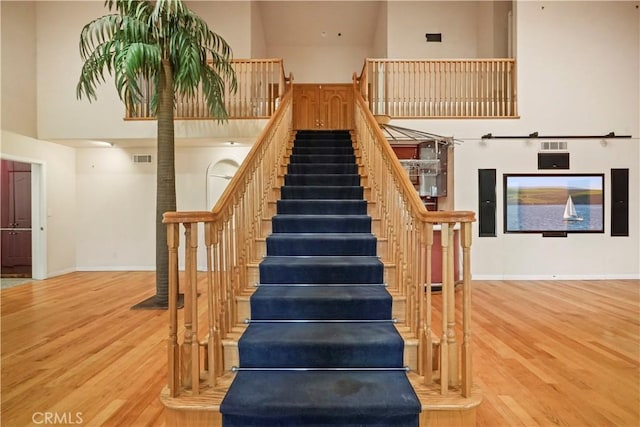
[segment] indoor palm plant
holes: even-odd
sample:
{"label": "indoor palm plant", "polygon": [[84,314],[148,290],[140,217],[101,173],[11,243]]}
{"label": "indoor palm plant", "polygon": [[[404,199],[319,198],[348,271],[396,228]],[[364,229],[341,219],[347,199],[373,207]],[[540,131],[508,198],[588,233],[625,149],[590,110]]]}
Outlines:
{"label": "indoor palm plant", "polygon": [[130,108],[142,99],[141,83],[147,81],[152,82],[151,108],[157,118],[157,178],[156,201],[156,295],[139,306],[146,307],[168,307],[168,257],[166,229],[162,221],[163,213],[176,210],[174,130],[174,105],[176,96],[192,96],[200,90],[207,104],[211,117],[223,121],[227,116],[224,101],[225,85],[233,94],[237,86],[235,73],[231,64],[232,50],[224,39],[209,29],[207,23],[186,7],[182,0],[137,1],[131,0],[107,0],[104,5],[111,13],[93,20],[82,29],[80,36],[80,53],[84,63],[77,87],[77,98],[96,99],[96,86],[105,81],[105,74],[112,75],[120,99]]}

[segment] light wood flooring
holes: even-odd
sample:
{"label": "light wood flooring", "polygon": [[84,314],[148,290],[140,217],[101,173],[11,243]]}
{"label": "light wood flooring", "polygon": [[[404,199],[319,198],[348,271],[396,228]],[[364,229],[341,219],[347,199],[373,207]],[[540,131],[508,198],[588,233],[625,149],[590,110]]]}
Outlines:
{"label": "light wood flooring", "polygon": [[[474,380],[485,397],[477,412],[478,426],[595,426],[640,426],[640,280],[626,281],[478,281],[473,283],[473,334]],[[167,313],[163,311],[134,311],[129,308],[154,293],[154,275],[148,272],[79,272],[43,281],[38,281],[1,291],[1,426],[41,425],[47,412],[85,426],[164,426],[163,408],[158,398],[166,379],[166,359]]]}

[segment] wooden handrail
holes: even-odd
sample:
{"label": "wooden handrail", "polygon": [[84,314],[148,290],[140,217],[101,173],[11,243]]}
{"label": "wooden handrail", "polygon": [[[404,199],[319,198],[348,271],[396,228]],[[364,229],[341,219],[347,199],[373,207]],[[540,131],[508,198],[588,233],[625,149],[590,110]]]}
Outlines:
{"label": "wooden handrail", "polygon": [[[395,276],[393,292],[406,297],[406,314],[405,325],[418,339],[418,373],[423,377],[426,384],[433,385],[438,374],[440,382],[439,391],[443,396],[456,389],[463,397],[470,397],[472,382],[471,373],[470,284],[470,264],[471,226],[475,219],[474,211],[427,211],[414,187],[386,139],[361,93],[361,86],[364,80],[354,75],[356,145],[361,154],[375,216],[381,220],[380,233],[388,239],[387,261],[395,264]],[[434,227],[439,225],[442,273],[440,325],[435,325],[432,320],[434,310],[432,297],[431,258],[434,239]],[[462,245],[463,273],[461,306],[457,308],[455,298],[454,253],[456,232]],[[456,334],[457,311],[462,311],[462,346],[458,341]],[[436,375],[432,361],[436,345],[439,368]]]}
{"label": "wooden handrail", "polygon": [[[215,386],[218,377],[224,374],[222,340],[230,334],[237,321],[236,298],[249,287],[247,271],[250,263],[255,262],[257,238],[263,237],[262,220],[266,212],[272,190],[277,184],[279,169],[285,158],[292,134],[292,91],[289,83],[277,109],[216,204],[211,211],[168,212],[163,215],[163,222],[167,225],[169,260],[169,326],[168,349],[168,396],[176,397],[187,391],[194,397]],[[185,233],[185,262],[184,283],[180,290],[184,293],[184,312],[182,328],[178,325],[179,319],[177,314],[179,281],[179,230],[182,225]],[[198,289],[197,253],[199,224],[204,224],[204,239],[206,251],[206,289]],[[206,316],[198,310],[197,297],[199,293],[207,297]],[[205,357],[201,360],[201,347],[204,347]],[[179,335],[179,330],[184,330],[181,344]],[[206,331],[206,339],[201,338],[202,330]],[[199,321],[206,322],[205,327],[199,327]]]}
{"label": "wooden handrail", "polygon": [[[292,139],[292,91],[289,87],[275,113],[218,201],[211,211],[169,212],[163,216],[167,225],[169,258],[169,288],[168,387],[170,396],[178,396],[187,390],[193,397],[215,386],[218,377],[223,373],[222,340],[229,335],[238,321],[236,299],[250,286],[248,278],[249,264],[255,263],[257,239],[265,235],[261,227],[268,203],[273,202],[273,189],[279,186],[281,166],[285,161]],[[362,170],[366,176],[376,216],[381,222],[380,232],[388,238],[390,260],[396,265],[393,291],[406,296],[406,326],[419,340],[418,371],[431,386],[440,380],[439,393],[444,395],[455,390],[465,397],[471,394],[470,297],[470,262],[471,226],[476,214],[467,211],[447,212],[433,212],[427,211],[401,165],[383,135],[359,90],[354,76],[355,122],[355,144],[360,154]],[[433,308],[431,273],[431,256],[435,225],[440,226],[442,261],[442,291],[440,327],[432,322]],[[457,308],[455,303],[454,250],[454,233],[459,233],[463,252],[462,335],[461,346],[456,335]],[[178,247],[180,226],[185,230],[185,269],[183,287],[185,309],[181,328],[177,311],[179,283]],[[199,224],[204,224],[204,237],[207,256],[206,289],[198,289],[197,252]],[[199,293],[205,295],[207,302],[206,316],[198,311],[197,297]],[[438,356],[437,371],[431,363],[436,348]],[[206,357],[200,357],[203,346]]]}
{"label": "wooden handrail", "polygon": [[[390,165],[393,169],[392,173],[402,187],[402,193],[410,200],[411,208],[421,221],[433,223],[448,222],[471,222],[475,221],[475,213],[471,211],[429,211],[425,208],[424,204],[409,177],[394,152],[390,144],[384,143],[379,145],[384,155],[388,160]],[[375,134],[377,140],[382,141],[387,141],[373,114],[369,114],[364,116],[369,126]],[[362,97],[356,97],[356,101],[360,107],[368,111],[368,106]]]}

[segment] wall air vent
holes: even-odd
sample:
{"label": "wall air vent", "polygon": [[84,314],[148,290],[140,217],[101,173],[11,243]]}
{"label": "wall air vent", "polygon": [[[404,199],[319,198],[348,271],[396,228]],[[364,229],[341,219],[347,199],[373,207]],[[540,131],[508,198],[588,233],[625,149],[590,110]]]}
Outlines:
{"label": "wall air vent", "polygon": [[152,155],[150,154],[134,154],[132,157],[133,163],[144,163],[148,164],[152,163]]}
{"label": "wall air vent", "polygon": [[426,33],[425,36],[427,42],[442,42],[442,33]]}
{"label": "wall air vent", "polygon": [[542,141],[541,144],[540,151],[567,151],[568,147],[568,145],[567,141]]}

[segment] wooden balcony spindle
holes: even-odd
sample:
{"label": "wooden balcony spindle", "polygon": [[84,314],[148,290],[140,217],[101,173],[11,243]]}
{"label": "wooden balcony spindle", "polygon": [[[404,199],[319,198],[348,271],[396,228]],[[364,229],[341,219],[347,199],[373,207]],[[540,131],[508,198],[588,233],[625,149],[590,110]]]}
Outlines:
{"label": "wooden balcony spindle", "polygon": [[425,256],[423,259],[426,265],[425,280],[425,319],[423,323],[425,328],[424,335],[424,345],[421,349],[424,359],[424,380],[425,384],[429,385],[433,383],[433,347],[432,324],[432,257],[433,235],[433,223],[426,223],[424,227],[425,229]]}
{"label": "wooden balcony spindle", "polygon": [[193,395],[199,395],[200,361],[198,333],[197,287],[197,246],[198,234],[197,229],[198,223],[185,223],[185,247],[186,251],[185,266],[186,285],[185,290],[185,345],[190,347],[188,354],[190,361],[185,360],[185,372],[186,376],[190,376],[190,385]]}
{"label": "wooden balcony spindle", "polygon": [[178,280],[178,257],[179,235],[179,224],[173,223],[167,224],[167,239],[169,258],[169,290],[168,300],[169,322],[168,353],[168,389],[171,397],[175,397],[179,395],[180,386],[179,381],[180,367],[180,350],[177,339]]}
{"label": "wooden balcony spindle", "polygon": [[470,222],[463,222],[461,225],[461,241],[463,261],[463,332],[462,355],[462,397],[471,397],[472,377],[472,364],[471,341],[471,269],[470,252],[472,237],[472,227]]}
{"label": "wooden balcony spindle", "polygon": [[448,260],[449,254],[448,247],[449,241],[448,237],[449,229],[449,224],[444,222],[440,224],[441,239],[442,269],[441,300],[442,298],[441,321],[441,326],[442,330],[441,335],[440,348],[441,352],[440,357],[440,368],[441,394],[444,395],[448,394],[449,379],[451,371],[450,366],[451,361],[450,354],[454,350],[449,348],[450,345],[448,328],[449,324],[448,318],[449,312],[448,306],[450,301],[449,294],[454,290],[449,286],[448,269],[449,264]]}
{"label": "wooden balcony spindle", "polygon": [[[454,252],[455,248],[454,241],[454,230],[455,222],[448,224],[448,233],[441,238],[447,238],[448,242],[446,250],[448,251],[446,270],[446,285],[448,289],[447,295],[448,301],[447,307],[448,311],[447,320],[448,318],[447,335],[449,351],[449,370],[450,374],[448,383],[452,386],[457,386],[460,384],[459,373],[459,364],[458,345],[456,337],[456,308],[455,295]],[[444,281],[444,273],[443,276],[443,287],[445,286]],[[443,262],[443,273],[445,266]],[[443,246],[443,253],[445,249]]]}
{"label": "wooden balcony spindle", "polygon": [[214,280],[214,299],[216,311],[215,315],[216,339],[216,372],[222,373],[224,367],[224,363],[222,355],[222,346],[221,342],[222,338],[226,336],[227,332],[224,326],[224,319],[226,310],[224,304],[224,289],[222,279],[222,268],[223,262],[221,246],[221,232],[219,222],[212,223],[213,243],[213,258]]}
{"label": "wooden balcony spindle", "polygon": [[191,354],[193,349],[192,345],[194,341],[194,331],[193,327],[194,309],[191,297],[193,291],[191,278],[189,272],[189,253],[189,249],[191,229],[189,223],[185,223],[185,270],[184,303],[184,325],[185,331],[182,346],[181,363],[182,361],[182,385],[186,388],[191,388],[192,384],[191,372],[192,366],[192,359]]}
{"label": "wooden balcony spindle", "polygon": [[214,239],[212,223],[207,221],[204,225],[204,232],[206,252],[207,276],[207,298],[208,320],[208,338],[207,345],[206,366],[208,373],[208,382],[211,387],[216,386],[217,365],[216,357],[217,335],[217,330],[215,318],[216,314],[216,310],[215,291],[213,277],[213,237]]}

